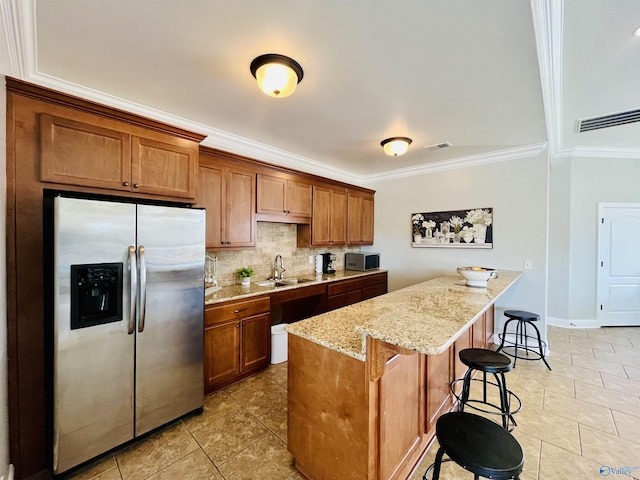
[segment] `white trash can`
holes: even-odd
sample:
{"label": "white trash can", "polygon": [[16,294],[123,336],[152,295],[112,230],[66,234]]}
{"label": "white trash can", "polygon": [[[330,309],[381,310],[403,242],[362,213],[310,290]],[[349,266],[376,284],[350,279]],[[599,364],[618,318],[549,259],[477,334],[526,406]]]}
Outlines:
{"label": "white trash can", "polygon": [[271,326],[271,364],[278,364],[287,361],[288,353],[287,355],[288,341],[287,333],[284,329],[286,324],[280,324]]}

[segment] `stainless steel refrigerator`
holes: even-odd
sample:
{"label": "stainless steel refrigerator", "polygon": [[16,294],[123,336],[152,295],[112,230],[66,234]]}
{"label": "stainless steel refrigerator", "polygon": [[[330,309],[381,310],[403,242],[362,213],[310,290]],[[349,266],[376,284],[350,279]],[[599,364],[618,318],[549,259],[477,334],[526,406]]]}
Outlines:
{"label": "stainless steel refrigerator", "polygon": [[53,425],[53,471],[58,474],[203,406],[203,304],[205,241],[204,211],[196,209],[58,197],[53,199]]}

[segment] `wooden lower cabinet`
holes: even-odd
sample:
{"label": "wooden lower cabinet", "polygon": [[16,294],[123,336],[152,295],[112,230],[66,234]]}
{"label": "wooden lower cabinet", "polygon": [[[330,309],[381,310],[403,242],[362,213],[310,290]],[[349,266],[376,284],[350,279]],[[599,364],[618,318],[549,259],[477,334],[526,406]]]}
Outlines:
{"label": "wooden lower cabinet", "polygon": [[234,382],[268,366],[270,359],[270,332],[271,322],[269,297],[265,296],[243,301],[226,302],[205,308],[204,350],[204,391],[208,393]]}
{"label": "wooden lower cabinet", "polygon": [[[288,384],[288,448],[294,459],[294,465],[305,477],[317,480],[338,478],[342,480],[397,480],[409,478],[435,435],[435,426],[438,418],[452,409],[454,405],[449,388],[451,382],[463,370],[456,362],[457,351],[471,346],[473,339],[471,326],[444,352],[438,355],[425,355],[367,337],[367,360],[362,361],[294,335],[289,335]],[[484,313],[479,319],[484,326],[488,314]],[[488,315],[493,316],[493,305]]]}

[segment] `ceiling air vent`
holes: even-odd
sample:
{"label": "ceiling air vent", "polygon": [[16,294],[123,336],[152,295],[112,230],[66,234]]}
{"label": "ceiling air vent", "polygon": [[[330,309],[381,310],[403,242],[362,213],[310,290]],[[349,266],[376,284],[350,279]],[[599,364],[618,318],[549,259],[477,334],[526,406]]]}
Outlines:
{"label": "ceiling air vent", "polygon": [[452,146],[452,144],[448,142],[444,142],[444,143],[435,144],[426,146],[423,148],[427,151],[432,151]]}
{"label": "ceiling air vent", "polygon": [[640,109],[638,109],[601,116],[578,120],[578,133],[594,130],[632,123],[640,121]]}

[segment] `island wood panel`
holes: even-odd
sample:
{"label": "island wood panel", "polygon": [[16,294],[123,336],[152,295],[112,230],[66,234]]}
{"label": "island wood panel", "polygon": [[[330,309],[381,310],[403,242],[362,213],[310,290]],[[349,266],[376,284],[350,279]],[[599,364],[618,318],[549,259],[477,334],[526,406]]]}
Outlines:
{"label": "island wood panel", "polygon": [[494,348],[494,327],[495,309],[493,305],[485,311],[485,322],[486,348]]}
{"label": "island wood panel", "polygon": [[486,326],[485,321],[486,317],[484,312],[479,319],[472,325],[472,348],[487,348],[486,335]]}
{"label": "island wood panel", "polygon": [[426,381],[427,403],[426,420],[427,424],[426,429],[431,434],[435,434],[435,424],[440,415],[447,412],[451,408],[452,404],[450,389],[450,384],[452,377],[452,348],[438,355],[428,355],[426,359]]}
{"label": "island wood panel", "polygon": [[[460,337],[454,342],[453,349],[453,379],[462,379],[468,367],[459,359],[459,352],[465,349],[472,348],[472,344],[473,338],[472,339],[473,326],[460,335]],[[458,382],[455,386],[454,390],[459,396],[462,390],[462,382]]]}
{"label": "island wood panel", "polygon": [[367,479],[368,459],[368,441],[369,409],[366,380],[365,363],[297,336],[288,335],[288,447],[294,458],[296,468],[308,478],[316,480],[333,479],[348,480]]}

